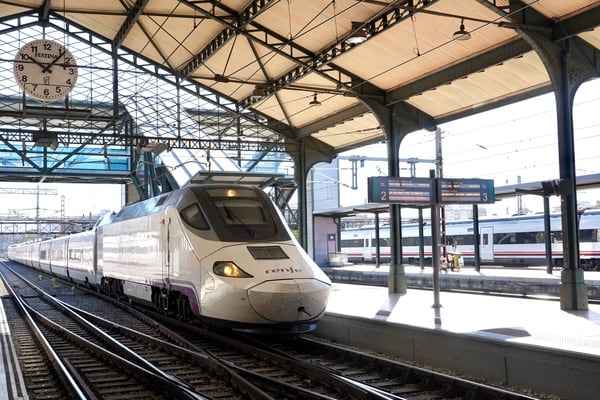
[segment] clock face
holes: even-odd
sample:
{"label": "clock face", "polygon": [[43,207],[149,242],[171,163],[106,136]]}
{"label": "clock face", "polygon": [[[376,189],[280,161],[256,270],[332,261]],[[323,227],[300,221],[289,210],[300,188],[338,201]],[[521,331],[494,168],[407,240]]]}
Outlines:
{"label": "clock face", "polygon": [[71,53],[61,44],[51,40],[39,39],[26,44],[16,53],[13,70],[15,78],[20,87],[28,94],[37,99],[45,101],[52,101],[61,99],[67,95],[75,85],[78,75],[77,63]]}

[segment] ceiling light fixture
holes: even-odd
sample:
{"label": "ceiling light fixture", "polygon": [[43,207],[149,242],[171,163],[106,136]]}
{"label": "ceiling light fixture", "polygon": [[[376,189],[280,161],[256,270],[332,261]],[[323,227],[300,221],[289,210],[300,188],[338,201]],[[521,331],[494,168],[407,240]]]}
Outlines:
{"label": "ceiling light fixture", "polygon": [[55,133],[45,131],[47,130],[43,130],[39,132],[34,132],[33,135],[34,147],[48,147],[55,151],[59,144],[58,139],[58,135]]}
{"label": "ceiling light fixture", "polygon": [[321,106],[322,104],[317,98],[317,94],[315,93],[312,101],[309,102],[309,106],[313,107],[314,106]]}
{"label": "ceiling light fixture", "polygon": [[352,27],[350,36],[346,39],[347,42],[351,44],[356,45],[360,44],[366,41],[367,39],[367,34],[366,30],[362,27],[363,24],[359,22],[352,22]]}
{"label": "ceiling light fixture", "polygon": [[453,39],[456,40],[462,40],[460,41],[468,40],[471,38],[471,34],[467,31],[465,30],[464,19],[465,18],[463,18],[460,25],[459,30],[453,33]]}

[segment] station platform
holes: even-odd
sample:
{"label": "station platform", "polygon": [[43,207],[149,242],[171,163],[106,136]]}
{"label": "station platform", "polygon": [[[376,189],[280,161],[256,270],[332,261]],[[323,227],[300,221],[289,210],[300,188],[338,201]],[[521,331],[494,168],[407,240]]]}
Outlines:
{"label": "station platform", "polygon": [[372,286],[334,283],[326,312],[370,319],[456,333],[473,335],[495,340],[506,341],[577,352],[597,356],[600,364],[600,304],[588,304],[588,310],[562,311],[558,301],[535,299],[526,299],[519,297],[503,297],[462,293],[450,293],[442,291],[439,296],[440,307],[434,307],[434,295],[431,290],[409,289],[406,294],[389,294],[387,288]]}
{"label": "station platform", "polygon": [[[552,296],[494,295],[441,290],[436,298],[432,289],[409,288],[405,294],[388,293],[388,287],[346,283],[338,281],[334,282],[325,316],[318,326],[315,335],[343,344],[369,349],[414,362],[432,365],[506,385],[510,388],[522,388],[546,395],[542,399],[597,399],[600,387],[600,303],[591,301],[587,310],[564,311],[560,307],[560,301]],[[532,281],[541,280],[560,284],[560,270],[548,275],[543,269],[513,270],[497,268],[477,272],[467,267],[460,272],[441,272],[441,279],[488,279],[494,281],[511,280],[515,282],[531,281],[524,286],[533,287]],[[387,275],[389,266],[355,265],[341,268],[348,274]],[[432,274],[432,269],[406,266],[406,274],[425,279]],[[600,272],[585,272],[588,288],[599,285]]]}
{"label": "station platform", "polygon": [[[335,283],[326,312],[380,319],[434,329],[442,329],[460,333],[468,332],[494,338],[583,352],[600,356],[600,303],[595,302],[600,292],[600,272],[586,271],[584,276],[588,291],[588,297],[593,303],[588,304],[588,310],[562,311],[558,300],[561,270],[557,269],[548,275],[545,268],[528,268],[518,269],[498,267],[484,267],[479,271],[466,265],[460,272],[440,271],[440,281],[439,308],[433,307],[435,300],[431,289],[432,267],[404,266],[409,288],[406,294],[389,294],[386,286],[390,265],[354,264],[347,266],[323,269]],[[511,296],[492,296],[484,294],[502,294]],[[427,289],[422,291],[409,286]],[[483,294],[476,294],[471,292],[476,290]]]}

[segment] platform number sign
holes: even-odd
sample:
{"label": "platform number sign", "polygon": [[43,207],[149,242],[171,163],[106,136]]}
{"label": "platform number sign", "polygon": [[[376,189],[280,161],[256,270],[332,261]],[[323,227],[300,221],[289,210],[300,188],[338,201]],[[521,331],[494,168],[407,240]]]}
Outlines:
{"label": "platform number sign", "polygon": [[436,178],[368,177],[368,198],[369,202],[413,205],[430,204],[470,204],[495,203],[494,181],[483,179],[458,179]]}
{"label": "platform number sign", "polygon": [[379,177],[378,177],[368,177],[368,198],[369,202],[386,203],[413,204],[431,204],[433,200],[432,181],[430,178]]}
{"label": "platform number sign", "polygon": [[482,179],[453,179],[442,178],[437,179],[439,199],[438,200],[440,204],[466,204],[495,203],[494,181]]}

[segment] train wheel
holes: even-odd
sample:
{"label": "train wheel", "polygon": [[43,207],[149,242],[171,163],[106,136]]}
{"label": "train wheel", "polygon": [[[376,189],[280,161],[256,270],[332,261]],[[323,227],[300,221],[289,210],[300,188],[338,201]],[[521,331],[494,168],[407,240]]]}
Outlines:
{"label": "train wheel", "polygon": [[187,296],[182,296],[177,297],[177,318],[183,321],[189,321],[191,317],[191,309]]}
{"label": "train wheel", "polygon": [[169,295],[168,291],[161,291],[159,294],[159,303],[160,307],[159,309],[163,312],[168,312],[169,310]]}
{"label": "train wheel", "polygon": [[153,289],[152,296],[152,301],[156,309],[160,311],[160,294],[158,291],[154,290]]}
{"label": "train wheel", "polygon": [[101,291],[105,294],[110,295],[110,286],[108,281],[109,280],[103,277],[101,281]]}

